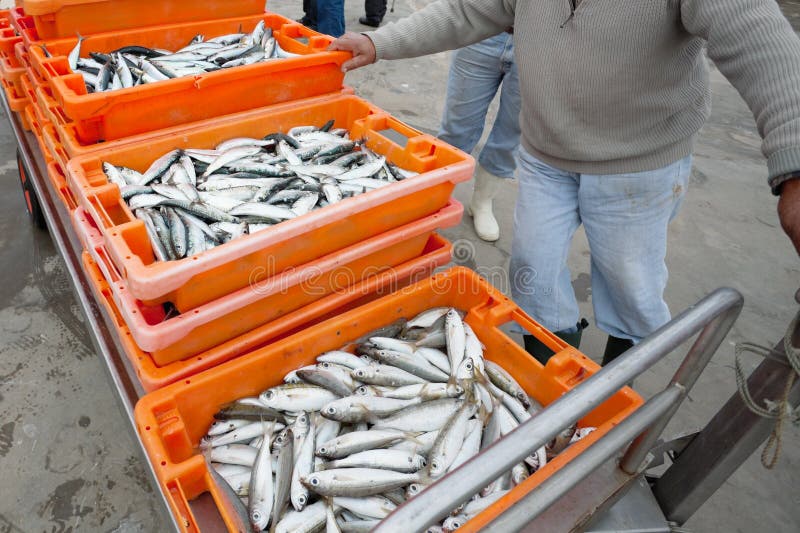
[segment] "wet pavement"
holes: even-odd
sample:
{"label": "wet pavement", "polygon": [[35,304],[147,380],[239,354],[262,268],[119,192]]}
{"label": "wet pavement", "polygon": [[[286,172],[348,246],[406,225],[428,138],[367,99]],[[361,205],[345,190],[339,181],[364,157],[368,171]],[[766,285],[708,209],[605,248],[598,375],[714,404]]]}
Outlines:
{"label": "wet pavement", "polygon": [[[0,495],[0,532],[35,531],[162,531],[165,526],[154,509],[155,501],[99,358],[93,352],[61,262],[47,234],[28,224],[19,190],[13,137],[4,121],[0,123],[0,289],[0,468],[4,478]],[[689,193],[670,234],[668,303],[675,314],[719,286],[733,286],[745,295],[745,307],[738,322],[667,431],[667,436],[693,431],[702,426],[735,390],[733,365],[734,344],[745,340],[771,346],[783,333],[796,308],[792,297],[800,282],[800,262],[780,230],[772,197],[765,183],[765,164],[751,114],[733,87],[715,70],[712,75],[714,99],[713,115],[699,135]],[[755,453],[685,526],[692,531],[773,532],[796,531],[800,518],[796,473],[800,470],[799,429],[791,426],[785,428],[783,454],[776,470],[763,470]],[[449,53],[380,64],[348,74],[346,81],[362,96],[419,129],[435,134],[441,116]],[[508,267],[515,183],[505,184],[496,203],[502,231],[501,240],[491,245],[477,240],[467,216],[461,225],[444,233],[457,244],[458,262],[487,273]],[[592,319],[588,250],[584,234],[579,231],[569,258],[574,284],[584,315]],[[637,380],[636,387],[645,397],[659,390],[674,371],[682,354],[675,354]],[[599,361],[605,338],[594,326],[587,331],[582,351]],[[395,20],[426,4],[426,0],[400,0],[385,20]],[[299,19],[300,1],[270,0],[269,9]],[[347,28],[366,32],[356,21],[362,13],[361,3],[347,3]],[[794,27],[800,27],[800,1],[781,2]],[[464,203],[469,199],[470,184],[459,185],[455,196]],[[749,368],[758,362],[748,358]]]}

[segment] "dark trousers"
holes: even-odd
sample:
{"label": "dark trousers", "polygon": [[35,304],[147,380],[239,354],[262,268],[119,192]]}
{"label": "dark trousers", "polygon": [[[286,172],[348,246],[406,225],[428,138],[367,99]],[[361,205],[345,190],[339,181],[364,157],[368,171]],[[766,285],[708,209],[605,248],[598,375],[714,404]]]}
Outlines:
{"label": "dark trousers", "polygon": [[317,24],[317,11],[316,0],[303,0],[303,4],[304,16],[302,20],[303,24],[312,28],[316,28]]}
{"label": "dark trousers", "polygon": [[345,31],[344,8],[344,0],[316,0],[317,20],[317,31],[335,37],[340,37]]}
{"label": "dark trousers", "polygon": [[387,0],[365,0],[365,15],[368,20],[379,22],[383,20],[387,10]]}

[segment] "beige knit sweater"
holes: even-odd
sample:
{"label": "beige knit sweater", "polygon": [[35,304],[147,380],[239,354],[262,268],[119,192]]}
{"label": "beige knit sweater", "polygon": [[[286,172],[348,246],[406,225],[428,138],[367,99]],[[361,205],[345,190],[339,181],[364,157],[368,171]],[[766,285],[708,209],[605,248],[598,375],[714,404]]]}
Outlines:
{"label": "beige knit sweater", "polygon": [[375,44],[378,59],[408,58],[465,46],[514,26],[515,51],[522,94],[522,145],[528,152],[554,166],[569,171],[602,174],[644,171],[666,165],[691,153],[693,137],[709,115],[711,101],[705,51],[743,96],[754,114],[768,161],[770,184],[784,173],[800,170],[800,41],[773,0],[580,0],[440,0],[402,20],[367,34]]}

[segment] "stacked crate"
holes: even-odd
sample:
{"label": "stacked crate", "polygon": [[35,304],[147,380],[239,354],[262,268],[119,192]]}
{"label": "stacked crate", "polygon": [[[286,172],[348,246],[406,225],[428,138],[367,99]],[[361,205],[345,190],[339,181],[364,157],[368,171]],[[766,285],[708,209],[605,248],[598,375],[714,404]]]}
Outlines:
{"label": "stacked crate", "polygon": [[[357,300],[364,290],[341,286],[342,273],[349,273],[347,285],[367,285],[373,293],[388,283],[407,283],[450,261],[451,245],[434,231],[458,224],[463,208],[450,197],[454,185],[470,178],[474,161],[467,155],[409,127],[344,87],[341,65],[349,55],[326,50],[332,40],[280,15],[263,11],[263,1],[226,2],[222,0],[158,2],[142,11],[139,0],[32,0],[7,13],[8,41],[0,40],[0,49],[12,49],[7,77],[0,61],[9,103],[34,134],[47,165],[49,181],[70,214],[93,271],[103,273],[94,290],[119,328],[121,343],[146,390],[156,389],[233,358],[298,326],[298,316],[309,322]],[[144,171],[156,157],[175,148],[210,148],[232,137],[255,137],[305,124],[321,125],[330,119],[391,161],[421,175],[279,224],[279,230],[249,235],[184,260],[157,262],[143,226],[102,171],[103,161]],[[130,45],[177,50],[199,33],[209,37],[252,30],[260,21],[272,30],[277,43],[294,57],[100,93],[89,93],[81,75],[71,71],[67,56],[82,36],[81,57]],[[402,147],[385,135],[388,130],[408,139]],[[19,84],[20,104],[14,101],[15,81]],[[304,280],[320,272],[312,287]]]}
{"label": "stacked crate", "polygon": [[[137,408],[138,428],[177,521],[187,531],[198,530],[188,500],[206,491],[218,498],[196,446],[219,403],[278,384],[286,371],[313,360],[319,351],[338,347],[379,326],[436,305],[457,306],[468,312],[466,320],[490,342],[494,359],[508,364],[533,397],[546,404],[598,369],[596,365],[546,331],[474,273],[457,268],[438,278],[429,278],[434,269],[450,261],[452,246],[435,231],[457,225],[463,209],[451,196],[456,184],[472,178],[473,158],[431,136],[418,132],[344,87],[341,65],[350,55],[326,50],[332,39],[286,18],[263,10],[264,0],[175,0],[143,3],[139,0],[25,0],[22,6],[0,14],[0,76],[9,106],[35,138],[47,165],[49,182],[68,213],[84,250],[83,265],[88,279],[145,391],[150,391]],[[211,148],[233,137],[258,137],[304,125],[320,126],[330,120],[389,161],[418,175],[317,210],[181,260],[157,262],[144,227],[103,172],[103,162],[144,171],[158,157],[176,148]],[[250,31],[263,20],[282,48],[298,56],[106,92],[88,93],[82,76],[71,71],[67,57],[82,36],[82,51],[109,52],[127,44],[177,50],[198,34],[211,36]],[[543,369],[500,331],[499,325],[513,320],[560,350],[556,363]],[[623,390],[584,420],[599,428],[571,456],[600,436],[642,402],[631,390]],[[531,476],[531,482],[508,496],[515,502],[558,465]],[[409,293],[391,292],[412,285]]]}

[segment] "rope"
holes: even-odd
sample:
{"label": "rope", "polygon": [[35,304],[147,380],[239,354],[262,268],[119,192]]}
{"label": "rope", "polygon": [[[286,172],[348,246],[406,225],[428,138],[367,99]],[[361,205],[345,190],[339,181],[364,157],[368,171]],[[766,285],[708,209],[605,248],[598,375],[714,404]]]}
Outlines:
{"label": "rope", "polygon": [[775,426],[769,436],[761,455],[761,464],[768,469],[772,469],[777,464],[782,448],[782,433],[784,422],[789,418],[794,425],[800,423],[800,408],[794,410],[789,402],[789,396],[793,386],[800,372],[800,349],[792,346],[792,337],[800,322],[800,310],[791,322],[783,339],[786,359],[791,367],[781,398],[778,402],[766,399],[763,402],[766,408],[758,405],[752,397],[747,384],[747,378],[742,368],[740,358],[743,353],[747,352],[784,363],[783,355],[770,348],[747,342],[737,344],[735,350],[735,370],[737,387],[743,402],[751,412],[761,417],[776,420]]}

